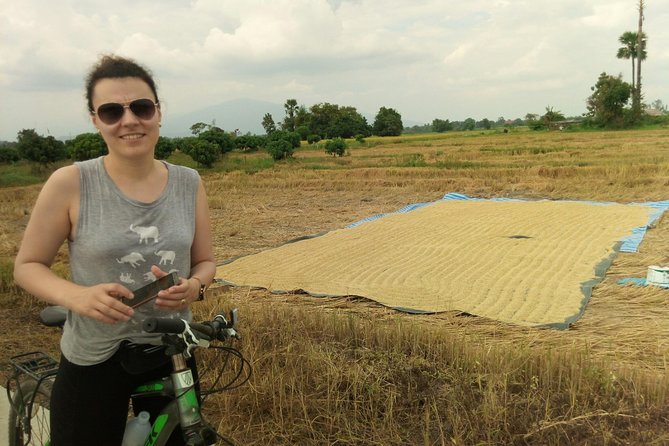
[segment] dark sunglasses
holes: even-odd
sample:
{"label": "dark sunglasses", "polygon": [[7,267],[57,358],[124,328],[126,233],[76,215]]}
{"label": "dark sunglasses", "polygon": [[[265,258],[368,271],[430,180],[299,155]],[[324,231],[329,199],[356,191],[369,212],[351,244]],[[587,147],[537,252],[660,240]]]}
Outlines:
{"label": "dark sunglasses", "polygon": [[96,111],[92,111],[92,113],[97,115],[102,122],[108,125],[114,124],[121,120],[126,108],[129,108],[132,113],[138,118],[142,120],[149,120],[153,118],[159,104],[149,99],[137,99],[126,105],[118,103],[108,103],[100,105]]}

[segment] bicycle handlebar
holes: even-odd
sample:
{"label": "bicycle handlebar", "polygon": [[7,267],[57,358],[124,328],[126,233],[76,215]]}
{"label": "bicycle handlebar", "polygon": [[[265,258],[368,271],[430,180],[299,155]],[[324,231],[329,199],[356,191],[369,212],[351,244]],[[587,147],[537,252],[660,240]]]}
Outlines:
{"label": "bicycle handlebar", "polygon": [[199,323],[190,322],[180,319],[150,317],[144,320],[142,326],[143,330],[149,333],[182,334],[186,332],[189,328],[194,331],[210,340],[215,339],[222,341],[228,338],[233,337],[239,339],[239,335],[235,329],[237,322],[237,309],[231,311],[230,322],[220,313],[211,321]]}

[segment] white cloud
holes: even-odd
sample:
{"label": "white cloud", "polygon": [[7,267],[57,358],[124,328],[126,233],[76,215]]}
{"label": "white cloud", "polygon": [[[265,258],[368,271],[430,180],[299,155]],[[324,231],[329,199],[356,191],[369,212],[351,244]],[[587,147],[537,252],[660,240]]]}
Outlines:
{"label": "white cloud", "polygon": [[[88,126],[83,109],[83,80],[88,69],[101,53],[115,52],[134,58],[152,68],[171,113],[179,113],[241,97],[282,103],[289,96],[307,105],[325,101],[354,106],[372,114],[381,106],[393,106],[407,119],[429,122],[435,117],[453,119],[474,118],[521,117],[528,112],[540,112],[549,104],[568,114],[581,114],[591,86],[602,71],[628,76],[628,63],[615,58],[620,33],[636,28],[636,1],[632,0],[421,0],[244,0],[165,0],[159,4],[146,0],[119,0],[105,3],[89,0],[28,0],[18,1],[0,0],[0,115],[0,139],[11,138],[24,126],[45,127],[31,110],[60,110],[48,118],[48,126],[67,132],[78,123]],[[647,2],[646,31],[649,36],[649,56],[644,77],[647,94],[669,101],[669,53],[662,44],[669,39],[669,2]]]}

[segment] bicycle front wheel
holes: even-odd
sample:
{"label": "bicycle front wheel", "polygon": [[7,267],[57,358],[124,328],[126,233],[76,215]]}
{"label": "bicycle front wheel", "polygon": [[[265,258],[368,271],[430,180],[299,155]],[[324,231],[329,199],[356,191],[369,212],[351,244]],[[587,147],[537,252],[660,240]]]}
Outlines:
{"label": "bicycle front wheel", "polygon": [[50,437],[49,408],[51,389],[51,381],[44,381],[38,388],[38,383],[32,379],[22,382],[12,397],[8,418],[9,424],[9,446],[48,446]]}

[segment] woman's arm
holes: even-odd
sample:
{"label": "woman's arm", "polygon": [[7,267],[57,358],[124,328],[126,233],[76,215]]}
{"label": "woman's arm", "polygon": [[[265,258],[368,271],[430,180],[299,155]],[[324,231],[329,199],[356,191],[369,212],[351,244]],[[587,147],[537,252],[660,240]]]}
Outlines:
{"label": "woman's arm", "polygon": [[120,284],[103,284],[92,287],[81,286],[57,276],[50,268],[61,245],[73,233],[73,221],[77,218],[80,192],[79,177],[79,169],[73,165],[59,169],[53,173],[42,189],[36,201],[15,261],[14,272],[15,281],[29,293],[51,304],[63,306],[73,311],[107,323],[112,323],[129,319],[133,310],[120,302],[118,297],[129,297],[133,294]]}
{"label": "woman's arm", "polygon": [[[198,299],[199,292],[201,284],[207,286],[212,283],[216,272],[215,260],[212,243],[211,228],[207,196],[201,179],[196,196],[195,217],[195,233],[193,243],[191,247],[191,268],[189,276],[181,279],[180,283],[158,294],[157,305],[167,308],[179,308]],[[151,270],[157,278],[167,274],[154,265]]]}

